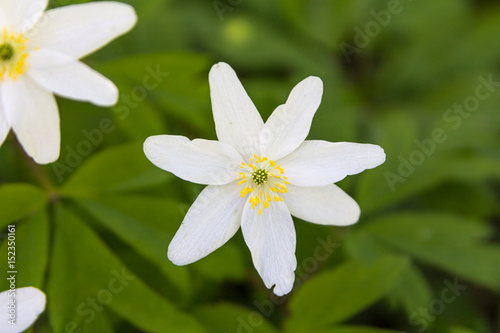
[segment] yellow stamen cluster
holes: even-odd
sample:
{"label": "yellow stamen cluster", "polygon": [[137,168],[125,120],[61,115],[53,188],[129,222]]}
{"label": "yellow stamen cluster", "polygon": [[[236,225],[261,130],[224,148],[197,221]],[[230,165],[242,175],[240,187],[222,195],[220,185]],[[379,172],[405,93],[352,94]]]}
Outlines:
{"label": "yellow stamen cluster", "polygon": [[284,201],[279,195],[288,192],[286,185],[289,183],[284,175],[284,171],[282,167],[273,161],[265,157],[261,157],[254,154],[253,158],[250,158],[248,163],[242,162],[240,167],[241,171],[236,179],[239,180],[238,185],[246,184],[240,192],[242,198],[250,193],[249,203],[252,203],[252,210],[259,206],[259,215],[262,215],[262,209],[268,208],[271,202]]}
{"label": "yellow stamen cluster", "polygon": [[19,75],[23,74],[26,68],[26,58],[28,57],[27,48],[27,39],[21,34],[17,34],[10,32],[7,28],[3,28],[0,37],[0,80],[4,81],[7,77],[15,81]]}

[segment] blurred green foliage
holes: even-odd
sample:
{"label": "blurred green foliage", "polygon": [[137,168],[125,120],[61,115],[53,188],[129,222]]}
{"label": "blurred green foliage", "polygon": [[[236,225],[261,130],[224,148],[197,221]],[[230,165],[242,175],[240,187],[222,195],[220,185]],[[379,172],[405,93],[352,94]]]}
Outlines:
{"label": "blurred green foliage", "polygon": [[[500,5],[494,1],[479,0],[401,1],[397,12],[386,16],[392,1],[366,0],[188,0],[128,0],[138,11],[139,23],[134,30],[84,61],[112,79],[121,90],[120,104],[108,110],[59,98],[62,138],[61,159],[49,166],[36,166],[28,160],[12,134],[0,150],[0,228],[16,222],[18,286],[37,286],[48,294],[48,307],[32,332],[278,332],[367,333],[412,332],[483,333],[500,331],[500,208],[500,93],[497,86],[484,87],[484,80],[500,81]],[[314,120],[309,139],[364,142],[381,145],[387,153],[386,164],[342,181],[340,185],[362,205],[361,222],[349,228],[319,226],[296,221],[298,266],[296,288],[284,298],[278,298],[265,288],[251,262],[251,257],[240,234],[210,256],[187,267],[176,267],[166,259],[167,245],[202,187],[182,181],[154,167],[142,154],[142,143],[148,136],[167,133],[197,138],[215,139],[208,87],[208,68],[219,60],[232,64],[265,120],[296,83],[310,74],[323,78],[325,89],[323,101]],[[6,274],[7,243],[0,243],[0,290],[8,289]],[[456,104],[469,103],[480,85],[483,93],[490,93],[474,107],[448,112]],[[51,7],[88,1],[52,0]]]}

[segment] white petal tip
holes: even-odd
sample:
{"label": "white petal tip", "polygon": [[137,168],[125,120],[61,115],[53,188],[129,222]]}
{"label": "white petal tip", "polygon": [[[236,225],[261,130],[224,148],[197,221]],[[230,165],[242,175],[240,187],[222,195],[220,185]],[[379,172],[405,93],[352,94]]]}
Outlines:
{"label": "white petal tip", "polygon": [[294,282],[295,277],[293,271],[291,275],[292,278],[287,278],[286,281],[280,281],[282,282],[276,284],[273,290],[273,293],[278,296],[281,297],[291,292],[293,288]]}
{"label": "white petal tip", "polygon": [[143,146],[145,151],[151,147],[152,145],[156,144],[158,140],[158,136],[149,136],[145,141]]}
{"label": "white petal tip", "polygon": [[305,81],[311,82],[309,83],[313,84],[312,83],[316,84],[323,85],[323,83],[321,79],[321,78],[314,76],[310,76],[305,79]]}
{"label": "white petal tip", "polygon": [[307,85],[308,89],[313,90],[318,90],[322,92],[323,90],[323,82],[319,77],[313,76],[309,76],[301,82],[298,84],[302,84]]}
{"label": "white petal tip", "polygon": [[59,156],[59,148],[57,151],[57,154],[53,153],[43,154],[36,154],[35,156],[31,156],[32,158],[37,164],[44,165],[52,163],[58,160]]}
{"label": "white petal tip", "polygon": [[173,247],[169,245],[167,255],[168,258],[174,265],[179,266],[184,266],[190,264],[194,262],[183,256]]}
{"label": "white petal tip", "polygon": [[377,146],[379,149],[379,157],[380,161],[381,161],[379,165],[384,163],[386,160],[386,155],[385,151],[382,147],[378,146]]}
{"label": "white petal tip", "polygon": [[123,4],[129,7],[129,15],[128,13],[130,24],[130,29],[131,29],[135,26],[138,21],[138,17],[136,12],[134,8],[135,7],[129,6],[131,5]]}
{"label": "white petal tip", "polygon": [[270,280],[263,277],[263,281],[268,289],[272,289],[273,293],[278,296],[281,297],[291,292],[293,288],[295,280],[295,272],[297,265],[296,259],[287,269],[286,272],[282,272],[279,276],[275,276],[276,280]]}
{"label": "white petal tip", "polygon": [[108,87],[108,91],[99,99],[89,101],[93,104],[100,107],[111,107],[117,104],[119,97],[119,92],[117,87],[113,84],[112,84]]}
{"label": "white petal tip", "polygon": [[369,144],[364,144],[372,147],[371,148],[371,149],[367,158],[372,161],[371,165],[366,169],[371,169],[376,167],[382,164],[386,161],[386,154],[383,148],[377,145]]}
{"label": "white petal tip", "polygon": [[168,258],[174,265],[179,266],[184,266],[188,264],[189,263],[186,263],[182,260],[181,260],[178,258],[168,255]]}
{"label": "white petal tip", "polygon": [[291,289],[287,288],[285,289],[281,288],[278,286],[276,286],[273,290],[273,292],[276,296],[281,297],[282,297],[290,293]]}
{"label": "white petal tip", "polygon": [[157,146],[160,142],[163,135],[157,135],[155,136],[151,136],[146,139],[143,145],[143,150],[146,156],[149,160],[154,159],[152,160],[156,160],[155,155],[157,150]]}
{"label": "white petal tip", "polygon": [[34,287],[25,287],[17,289],[18,293],[23,293],[22,297],[33,302],[33,312],[35,312],[39,314],[43,312],[45,308],[46,302],[46,295],[40,290]]}
{"label": "white petal tip", "polygon": [[224,74],[229,74],[237,76],[236,75],[236,74],[232,67],[228,64],[223,62],[216,63],[218,64],[213,65],[209,73],[209,80],[216,76]]}
{"label": "white petal tip", "polygon": [[138,20],[138,17],[136,12],[133,6],[124,3],[118,2],[103,2],[103,6],[105,5],[114,7],[113,9],[120,12],[120,16],[125,23],[123,26],[124,30],[122,31],[122,35],[123,34],[129,31],[134,27]]}
{"label": "white petal tip", "polygon": [[346,212],[344,214],[345,218],[340,220],[335,223],[330,224],[339,226],[344,227],[350,226],[355,224],[359,221],[361,213],[361,211],[360,207],[357,202],[353,199],[349,197],[349,201],[344,202],[344,207],[343,207]]}
{"label": "white petal tip", "polygon": [[33,325],[33,324],[39,316],[45,309],[46,301],[46,297],[44,293],[38,289],[33,287],[25,287],[21,288],[17,288],[13,295],[11,289],[0,293],[0,303],[5,305],[9,303],[14,296],[17,304],[17,309],[16,313],[20,313],[16,320],[15,325],[11,325],[5,321],[0,322],[0,331],[7,333],[12,333],[23,332]]}
{"label": "white petal tip", "polygon": [[228,64],[224,62],[220,62],[215,64],[214,64],[211,69],[211,71],[225,69],[232,69],[232,67]]}
{"label": "white petal tip", "polygon": [[346,220],[343,224],[339,224],[339,226],[350,226],[355,224],[359,221],[361,212],[359,207],[358,205],[357,210],[355,213],[353,211],[353,215],[352,219]]}

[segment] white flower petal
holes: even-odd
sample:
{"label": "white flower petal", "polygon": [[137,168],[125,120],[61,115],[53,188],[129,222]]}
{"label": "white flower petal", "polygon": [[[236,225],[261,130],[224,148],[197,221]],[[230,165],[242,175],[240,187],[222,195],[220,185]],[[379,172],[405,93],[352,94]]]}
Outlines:
{"label": "white flower petal", "polygon": [[179,229],[168,247],[168,257],[175,265],[186,265],[194,262],[206,256],[217,249],[224,244],[236,233],[240,226],[241,216],[245,199],[241,198],[238,188],[237,182],[222,186],[209,186],[202,191],[187,213]]}
{"label": "white flower petal", "polygon": [[334,225],[345,226],[353,224],[359,220],[360,212],[360,208],[356,201],[349,196],[340,188],[333,184],[319,187],[301,187],[290,185],[287,186],[288,192],[281,195],[291,214],[303,220],[313,223],[325,225]]}
{"label": "white flower petal", "polygon": [[223,185],[234,181],[238,174],[239,166],[242,160],[240,156],[236,150],[230,146],[221,142],[198,139],[191,141],[187,138],[182,136],[162,135],[149,137],[144,144],[144,152],[148,159],[154,164],[160,168],[172,173],[185,180],[195,183],[211,185]]}
{"label": "white flower petal", "polygon": [[[17,333],[22,332],[29,328],[36,320],[40,314],[44,311],[46,302],[46,295],[41,291],[32,287],[16,288],[14,298],[9,295],[13,293],[10,290],[0,293],[0,332],[5,333]],[[8,308],[11,298],[15,300],[16,308],[16,320],[15,325],[9,324],[9,308]]]}
{"label": "white flower petal", "polygon": [[296,240],[296,235],[292,218],[285,204],[281,202],[273,202],[268,208],[263,210],[261,215],[258,214],[259,208],[252,209],[251,204],[247,202],[243,211],[242,222],[242,230],[244,238],[251,252],[254,265],[262,278],[267,288],[271,288],[275,284],[274,293],[279,296],[285,295],[291,291],[293,287],[295,277],[294,272],[297,266],[295,254]]}
{"label": "white flower petal", "polygon": [[36,24],[42,15],[48,4],[48,0],[2,0],[0,3],[0,9],[2,26],[5,27],[13,28],[16,33],[20,33],[24,32]]}
{"label": "white flower petal", "polygon": [[381,164],[385,161],[385,154],[383,149],[377,145],[367,144],[350,143],[344,142],[334,143],[323,141],[305,141],[299,148],[278,162],[284,170],[284,174],[288,179],[291,184],[299,186],[322,186],[340,181],[348,175],[358,174],[364,170],[373,168]]}
{"label": "white flower petal", "polygon": [[321,102],[321,98],[323,93],[323,85],[321,80],[317,77],[308,77],[295,86],[284,105],[279,106],[271,115],[264,126],[260,138],[261,155],[272,159],[277,160],[287,155],[296,149],[306,138],[310,129],[313,117]]}
{"label": "white flower petal", "polygon": [[108,79],[81,62],[69,56],[59,52],[48,50],[40,50],[32,53],[29,58],[30,66],[28,75],[40,85],[60,96],[81,101],[87,101],[99,106],[111,106],[117,103],[118,97],[118,88]]}
{"label": "white flower petal", "polygon": [[24,150],[39,164],[48,164],[58,159],[60,147],[60,140],[59,117],[57,105],[54,96],[50,93],[25,76],[20,76],[15,81],[9,80],[5,80],[0,87],[5,115]]}
{"label": "white flower petal", "polygon": [[258,138],[264,123],[258,111],[245,90],[233,69],[227,63],[218,63],[212,67],[209,75],[209,79],[213,112],[216,128],[217,136],[220,141],[229,144],[237,149],[245,160],[250,156],[254,154],[259,154]]}
{"label": "white flower petal", "polygon": [[135,11],[130,5],[118,2],[94,2],[83,4],[65,6],[49,10],[42,16],[38,24],[34,27],[30,36],[30,42],[33,46],[37,46],[44,49],[49,49],[61,52],[78,59],[87,55],[107,44],[117,37],[127,32],[135,25],[137,18]]}
{"label": "white flower petal", "polygon": [[5,140],[10,129],[10,126],[4,113],[1,100],[1,95],[0,97],[0,146],[2,146],[2,145]]}

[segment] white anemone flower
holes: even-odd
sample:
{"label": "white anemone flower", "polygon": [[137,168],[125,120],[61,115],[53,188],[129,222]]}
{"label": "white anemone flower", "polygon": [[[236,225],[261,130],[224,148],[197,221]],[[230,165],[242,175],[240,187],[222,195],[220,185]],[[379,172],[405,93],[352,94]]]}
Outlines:
{"label": "white anemone flower", "polygon": [[0,332],[5,333],[17,333],[22,332],[29,328],[36,320],[40,314],[44,311],[46,302],[46,297],[44,293],[36,288],[32,287],[17,288],[13,291],[9,290],[0,293]]}
{"label": "white anemone flower", "polygon": [[26,152],[39,164],[51,163],[58,158],[60,147],[60,136],[58,108],[53,94],[80,101],[87,101],[99,106],[110,106],[116,104],[118,97],[118,91],[115,85],[109,80],[78,60],[100,48],[115,38],[127,32],[135,25],[137,18],[134,10],[131,6],[117,2],[99,2],[67,6],[45,11],[49,0],[0,0],[0,147],[11,128]]}
{"label": "white anemone flower", "polygon": [[244,238],[251,252],[253,262],[268,289],[275,285],[274,293],[279,296],[289,293],[293,287],[297,263],[295,257],[296,237],[292,215],[306,221],[323,225],[349,225],[358,221],[361,210],[354,200],[334,184],[346,177],[380,165],[385,161],[385,152],[377,145],[340,142],[334,143],[323,141],[305,141],[315,113],[320,104],[323,90],[322,81],[316,77],[306,78],[293,89],[285,104],[278,107],[265,123],[230,66],[224,63],[213,65],[209,75],[212,105],[218,141],[197,139],[192,141],[182,136],[161,135],[148,138],[144,145],[144,151],[149,160],[157,166],[185,180],[195,183],[210,185],[202,191],[189,210],[168,248],[168,257],[175,265],[186,265],[201,259],[227,242],[241,227]]}

